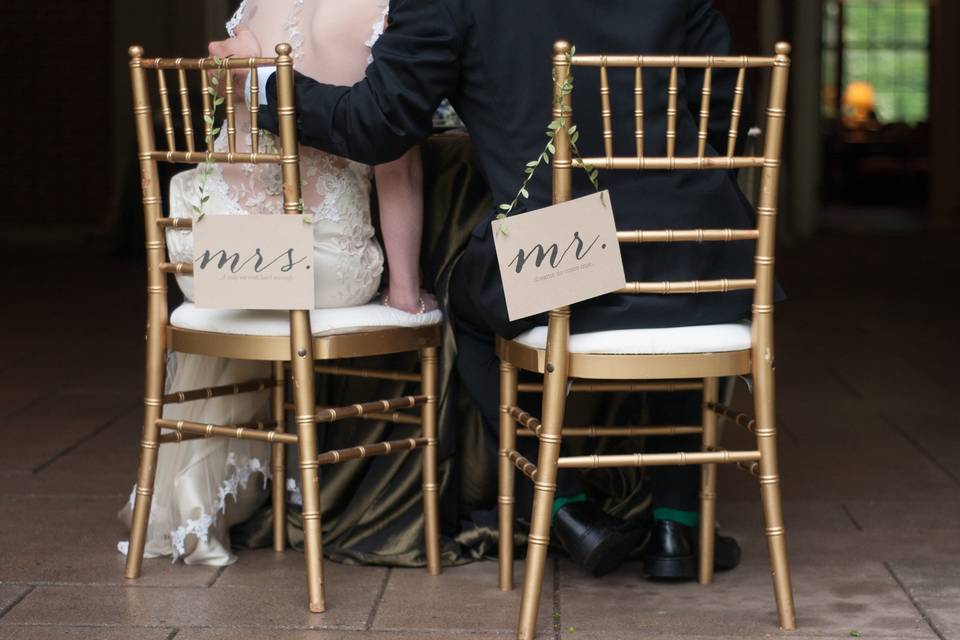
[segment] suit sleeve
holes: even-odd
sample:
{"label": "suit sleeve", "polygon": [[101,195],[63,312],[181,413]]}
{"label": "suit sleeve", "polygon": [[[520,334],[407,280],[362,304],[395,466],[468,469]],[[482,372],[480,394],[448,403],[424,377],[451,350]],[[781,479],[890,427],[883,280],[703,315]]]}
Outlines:
{"label": "suit sleeve", "polygon": [[[713,0],[689,0],[685,41],[685,53],[689,55],[730,55],[731,43],[729,28],[721,13],[713,7]],[[737,73],[736,69],[714,69],[708,126],[708,142],[720,155],[726,152]],[[701,105],[701,95],[704,79],[703,72],[688,70],[685,96],[691,113],[698,119]],[[737,152],[742,152],[750,119],[749,96],[745,95],[738,137]]]}
{"label": "suit sleeve", "polygon": [[[443,98],[453,92],[459,80],[459,61],[462,35],[445,2],[438,0],[397,0],[391,3],[390,24],[373,46],[373,62],[368,66],[365,78],[351,87],[327,85],[295,73],[295,95],[298,119],[298,132],[301,143],[366,164],[379,164],[394,160],[431,132],[433,115]],[[274,74],[266,85],[268,108],[261,112],[258,122],[265,129],[276,132],[278,128],[276,109],[276,78]]]}

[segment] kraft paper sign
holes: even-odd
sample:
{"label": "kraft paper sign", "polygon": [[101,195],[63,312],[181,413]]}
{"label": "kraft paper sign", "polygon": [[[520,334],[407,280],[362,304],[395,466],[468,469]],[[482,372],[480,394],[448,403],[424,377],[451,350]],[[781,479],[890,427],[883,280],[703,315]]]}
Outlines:
{"label": "kraft paper sign", "polygon": [[207,215],[194,223],[194,278],[195,302],[198,307],[228,309],[312,309],[314,305],[313,229],[310,224],[305,223],[302,215]]}
{"label": "kraft paper sign", "polygon": [[606,191],[531,212],[494,220],[492,227],[509,319],[515,320],[612,292],[625,287],[625,277],[609,194]]}

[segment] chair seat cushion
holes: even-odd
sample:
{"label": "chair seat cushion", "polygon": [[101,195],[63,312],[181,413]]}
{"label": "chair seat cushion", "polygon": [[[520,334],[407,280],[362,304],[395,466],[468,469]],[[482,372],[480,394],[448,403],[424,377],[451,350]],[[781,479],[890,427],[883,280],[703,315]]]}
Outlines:
{"label": "chair seat cushion", "polygon": [[[226,334],[264,336],[289,336],[289,313],[285,311],[261,310],[232,310],[201,308],[187,302],[178,307],[170,316],[170,324],[178,328]],[[410,314],[375,302],[361,306],[315,309],[310,312],[312,335],[332,335],[390,328],[414,328],[439,324],[442,320],[442,314],[438,309],[422,314]]]}
{"label": "chair seat cushion", "polygon": [[[683,354],[739,351],[751,348],[751,322],[664,328],[616,330],[571,335],[569,345],[570,353],[597,354],[622,354],[645,355]],[[518,336],[513,340],[525,346],[538,349],[546,349],[547,327],[541,325]]]}

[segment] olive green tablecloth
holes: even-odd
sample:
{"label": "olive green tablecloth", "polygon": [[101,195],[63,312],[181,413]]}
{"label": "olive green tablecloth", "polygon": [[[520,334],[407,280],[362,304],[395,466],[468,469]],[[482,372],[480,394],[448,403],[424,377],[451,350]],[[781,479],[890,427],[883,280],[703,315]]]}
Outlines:
{"label": "olive green tablecloth", "polygon": [[[348,563],[402,566],[425,565],[422,536],[421,455],[413,452],[321,467],[323,546],[326,557]],[[448,324],[440,360],[439,465],[443,562],[449,564],[468,562],[496,553],[496,455],[483,444],[479,415],[473,408],[453,368],[455,343]],[[448,133],[433,137],[424,144],[425,219],[421,261],[426,285],[438,291],[441,303],[450,271],[474,227],[491,208],[489,192],[473,161],[469,137]],[[641,518],[648,504],[637,469],[591,471],[584,475],[589,492],[612,512],[631,519]],[[397,382],[327,376],[318,381],[318,405],[340,405],[413,393],[416,389]],[[318,426],[320,450],[350,447],[367,442],[405,438],[415,434],[415,426],[353,421]],[[569,408],[569,424],[604,424],[625,404],[622,396],[600,398],[581,395]],[[253,519],[231,531],[234,545],[251,547],[270,546],[271,514],[268,503]],[[621,439],[569,443],[573,452],[585,446],[611,453],[636,451],[638,442]],[[395,356],[362,360],[364,366],[416,370],[416,356]],[[302,547],[301,511],[294,505],[287,506],[287,530],[292,546]],[[296,477],[296,451],[288,451],[288,477]],[[526,527],[518,526],[518,550],[522,553]],[[539,416],[539,406],[527,406],[528,410]]]}

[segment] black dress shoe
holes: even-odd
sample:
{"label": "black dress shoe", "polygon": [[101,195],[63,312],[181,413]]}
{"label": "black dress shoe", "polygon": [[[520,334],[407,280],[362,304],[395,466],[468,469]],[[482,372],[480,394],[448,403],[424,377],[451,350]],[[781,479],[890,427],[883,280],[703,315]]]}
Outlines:
{"label": "black dress shoe", "polygon": [[568,504],[559,509],[554,517],[553,528],[556,536],[572,559],[578,565],[587,573],[596,577],[604,575],[619,567],[642,539],[644,531],[637,529],[628,529],[622,520],[608,514],[589,501]]}
{"label": "black dress shoe", "polygon": [[[695,579],[697,572],[697,532],[692,528],[671,520],[660,520],[655,522],[650,538],[643,554],[645,575],[653,578],[686,580]],[[734,538],[716,534],[714,546],[714,570],[721,571],[733,569],[739,564],[741,553],[740,547]]]}

